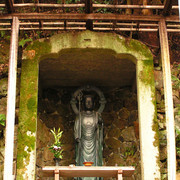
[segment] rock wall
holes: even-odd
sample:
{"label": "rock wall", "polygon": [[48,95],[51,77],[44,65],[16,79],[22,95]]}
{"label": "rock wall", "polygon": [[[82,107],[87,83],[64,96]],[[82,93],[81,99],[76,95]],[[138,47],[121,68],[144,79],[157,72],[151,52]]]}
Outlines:
{"label": "rock wall", "polygon": [[[131,92],[130,88],[103,88],[107,102],[106,107],[102,115],[104,122],[104,141],[103,164],[109,166],[136,166],[136,171],[134,177],[131,179],[141,179],[140,166],[139,136],[138,121],[137,104],[137,100],[136,93]],[[61,165],[75,164],[75,145],[73,132],[75,115],[72,110],[70,105],[71,95],[74,91],[74,88],[58,88],[56,89],[47,89],[42,91],[39,100],[39,113],[40,123],[38,122],[39,129],[41,129],[40,134],[38,129],[37,153],[37,177],[41,178],[40,172],[40,168],[45,165],[54,165],[53,156],[48,148],[53,142],[53,137],[49,135],[49,129],[56,128],[56,129],[60,127],[64,132],[62,138],[64,152],[63,155],[63,160],[61,161]]]}
{"label": "rock wall", "polygon": [[[159,144],[160,150],[160,160],[161,174],[162,180],[167,179],[167,148],[166,129],[165,109],[164,98],[163,79],[163,75],[161,69],[157,68],[154,72],[156,85],[156,89],[157,109],[157,114],[159,129],[159,134],[160,146]],[[176,138],[177,164],[177,176],[179,176],[178,172],[180,172],[180,152],[178,148],[180,147],[180,87],[178,84],[180,77],[180,69],[178,69],[178,65],[179,64],[175,63],[171,66],[172,77],[173,93],[174,113],[175,120]]]}

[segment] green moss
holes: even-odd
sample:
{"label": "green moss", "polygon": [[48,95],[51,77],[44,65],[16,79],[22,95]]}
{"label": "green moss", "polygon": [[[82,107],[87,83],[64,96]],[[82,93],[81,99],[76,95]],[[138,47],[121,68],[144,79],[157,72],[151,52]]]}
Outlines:
{"label": "green moss", "polygon": [[128,44],[128,48],[129,47],[131,51],[135,51],[142,55],[143,56],[147,59],[151,59],[152,61],[153,57],[152,59],[152,54],[149,49],[149,48],[139,41],[131,39]]}
{"label": "green moss", "polygon": [[0,64],[8,64],[9,60],[9,56],[10,42],[7,40],[5,40],[1,39],[1,43],[0,54]]}
{"label": "green moss", "polygon": [[139,75],[139,79],[146,85],[148,86],[151,85],[149,86],[154,87],[154,70],[153,61],[151,60],[144,60],[143,62],[142,60],[143,66],[142,70],[143,69],[140,73]]}
{"label": "green moss", "polygon": [[[153,145],[158,148],[158,152],[159,150],[159,144],[160,146],[159,139],[159,130],[158,126],[157,113],[157,107],[155,95],[155,85],[154,88],[152,90],[152,102],[154,106],[154,108],[155,108],[153,121],[152,130],[155,132]],[[159,167],[160,170],[160,158],[158,155],[156,158],[156,163]]]}
{"label": "green moss", "polygon": [[[36,142],[37,116],[37,110],[38,88],[38,60],[39,52],[37,52],[37,54],[31,59],[23,60],[22,63],[21,85],[20,94],[20,107],[19,116],[18,137],[18,143],[17,164],[17,176],[19,180],[23,174],[27,170],[26,167],[29,163],[30,159],[30,153],[35,150],[36,146]],[[35,53],[39,48],[39,50],[42,54],[42,49],[45,50],[47,49],[40,43],[33,43],[34,45],[30,45],[29,49],[34,48],[35,48]],[[38,48],[41,44],[42,46]],[[37,45],[36,47],[35,44]]]}
{"label": "green moss", "polygon": [[37,108],[37,100],[34,98],[30,98],[27,103],[27,108],[31,111],[32,111]]}
{"label": "green moss", "polygon": [[39,59],[40,57],[46,54],[50,53],[51,49],[51,46],[49,41],[48,40],[40,41],[38,41],[38,40],[34,42],[29,45],[26,49],[27,52],[32,50],[35,51],[35,56],[32,57],[32,59],[40,60]]}

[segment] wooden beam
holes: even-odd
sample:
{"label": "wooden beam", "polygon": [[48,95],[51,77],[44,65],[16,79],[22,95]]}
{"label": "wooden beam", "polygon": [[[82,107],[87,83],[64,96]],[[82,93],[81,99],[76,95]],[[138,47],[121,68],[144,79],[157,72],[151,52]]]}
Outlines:
{"label": "wooden beam", "polygon": [[159,23],[159,34],[160,38],[161,54],[162,63],[163,73],[164,88],[165,102],[166,123],[167,139],[167,148],[168,168],[168,180],[175,180],[176,178],[176,154],[175,137],[174,118],[173,108],[172,89],[171,75],[170,64],[169,48],[168,41],[167,31],[166,27],[166,23],[164,19],[162,19]]}
{"label": "wooden beam", "polygon": [[52,4],[40,3],[36,4],[38,3],[22,3],[14,4],[14,7],[40,7],[55,8],[72,8],[85,7],[85,5],[83,4],[65,4],[65,2],[62,2],[62,4]]}
{"label": "wooden beam", "polygon": [[[92,7],[97,8],[105,8],[122,9],[162,9],[162,10],[164,9],[164,5],[120,5],[113,3],[115,4],[92,4]],[[37,3],[18,3],[14,4],[14,8],[21,7],[41,7],[58,8],[72,8],[81,7],[85,7],[85,4],[66,4],[63,2],[64,0],[62,2],[62,4],[53,4],[41,3],[35,4]],[[174,5],[173,4],[172,9],[178,9],[178,5]],[[5,7],[5,4],[0,4],[0,7]]]}
{"label": "wooden beam", "polygon": [[9,13],[13,13],[14,11],[14,6],[13,8],[14,1],[12,0],[6,0],[5,3],[6,1],[6,5],[8,12]]}
{"label": "wooden beam", "polygon": [[171,12],[172,8],[172,0],[165,0],[165,3],[163,13],[164,16],[169,16]]}
{"label": "wooden beam", "polygon": [[[11,14],[5,15],[1,15],[0,18],[6,20],[14,18],[12,17],[17,17],[22,20],[81,20],[89,20],[87,19],[94,20],[113,20],[122,21],[120,20],[127,21],[149,21],[156,22],[160,21],[160,19],[164,18],[164,17],[156,15],[154,16],[149,16],[131,15],[127,15],[109,14],[99,14],[95,13],[87,14],[67,13],[57,14],[39,13],[13,13]],[[180,16],[168,16],[170,17],[166,17],[165,20],[171,22],[180,22],[179,17]]]}
{"label": "wooden beam", "polygon": [[16,84],[17,64],[18,44],[19,25],[19,21],[17,17],[13,17],[12,28],[11,40],[10,49],[9,65],[8,84],[8,92],[7,105],[6,124],[5,144],[5,149],[4,168],[4,180],[12,180],[13,178],[13,160],[14,140],[14,134],[15,116],[15,112],[16,92]]}
{"label": "wooden beam", "polygon": [[[158,21],[163,17],[159,16],[141,16],[127,15],[109,14],[93,14],[95,13],[87,14],[68,13],[60,14],[55,14],[37,13],[14,13],[10,15],[4,15],[0,16],[0,19],[12,19],[13,16],[15,16],[23,20],[27,19],[28,20],[39,20],[41,19],[46,20],[44,19],[50,20],[54,19],[59,20],[89,20],[87,19],[94,20],[124,20],[129,21],[133,20],[153,21]],[[176,19],[180,19],[178,17],[178,15]]]}

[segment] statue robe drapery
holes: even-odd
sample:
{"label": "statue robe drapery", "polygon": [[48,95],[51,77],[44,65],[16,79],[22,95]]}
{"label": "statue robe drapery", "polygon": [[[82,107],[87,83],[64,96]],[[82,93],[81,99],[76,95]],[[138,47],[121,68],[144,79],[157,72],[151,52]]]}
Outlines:
{"label": "statue robe drapery", "polygon": [[79,166],[83,166],[83,162],[94,162],[93,166],[102,166],[102,162],[103,140],[103,125],[101,117],[99,113],[92,111],[90,114],[84,111],[80,113],[80,114],[76,119],[74,129],[74,134],[76,141],[76,165]]}

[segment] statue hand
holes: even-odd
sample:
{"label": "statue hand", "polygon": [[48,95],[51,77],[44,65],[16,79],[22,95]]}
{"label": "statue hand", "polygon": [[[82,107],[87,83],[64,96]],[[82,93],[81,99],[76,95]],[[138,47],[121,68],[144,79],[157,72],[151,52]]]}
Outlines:
{"label": "statue hand", "polygon": [[80,139],[78,138],[76,138],[76,142],[79,143],[80,141]]}

